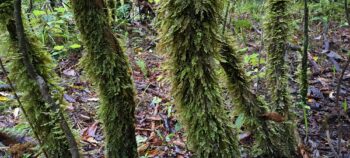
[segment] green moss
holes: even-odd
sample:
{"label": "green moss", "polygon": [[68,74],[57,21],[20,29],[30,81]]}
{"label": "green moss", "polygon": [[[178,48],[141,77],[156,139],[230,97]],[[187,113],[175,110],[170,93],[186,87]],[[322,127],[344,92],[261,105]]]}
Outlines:
{"label": "green moss", "polygon": [[87,51],[82,60],[81,59],[81,64],[87,74],[98,88],[101,100],[100,111],[100,117],[102,121],[105,134],[106,152],[107,157],[112,158],[137,157],[137,147],[135,137],[135,129],[134,125],[135,119],[134,113],[135,109],[134,90],[134,86],[131,77],[131,71],[127,57],[122,51],[117,40],[112,33],[109,23],[108,10],[104,1],[102,0],[91,1],[81,0],[73,0],[72,4],[76,22],[78,27],[81,32]]}
{"label": "green moss", "polygon": [[0,0],[0,22],[3,28],[5,26],[2,24],[6,24],[10,18],[11,19],[13,16],[13,1],[7,0]]}
{"label": "green moss", "polygon": [[161,1],[161,8],[159,13],[160,35],[160,43],[158,47],[160,51],[169,56],[169,70],[171,74],[172,88],[172,93],[174,96],[176,106],[181,120],[185,127],[189,148],[193,150],[196,157],[204,158],[219,157],[239,157],[239,153],[236,135],[228,118],[228,115],[223,106],[221,91],[218,84],[218,74],[214,71],[217,67],[215,60],[220,58],[218,47],[220,47],[218,27],[220,15],[219,15],[222,8],[222,1],[216,0],[189,0],[183,1],[175,0]]}
{"label": "green moss", "polygon": [[254,140],[253,154],[254,156],[267,157],[290,157],[290,153],[285,150],[287,148],[288,144],[282,142],[285,142],[284,137],[281,133],[285,133],[284,128],[282,128],[283,125],[263,120],[260,116],[268,112],[269,109],[263,99],[256,96],[251,90],[251,84],[245,73],[242,68],[240,55],[236,51],[234,44],[233,46],[234,40],[226,36],[225,35],[221,52],[223,59],[220,63],[225,71],[227,77],[228,87],[233,97],[235,113],[240,114],[244,114],[245,118],[245,125],[246,129],[253,132],[254,137],[255,141]]}
{"label": "green moss", "polygon": [[117,5],[116,0],[108,0],[107,4],[108,2],[108,6],[110,10],[112,19],[114,19],[115,21],[116,15],[116,9]]}
{"label": "green moss", "polygon": [[[12,0],[7,0],[0,4],[2,7],[4,3],[11,4],[12,6],[6,4],[7,9],[12,8],[12,11],[6,12],[7,16],[3,11],[0,15],[3,28],[7,27],[10,36],[9,40],[11,46],[6,56],[9,61],[9,65],[10,77],[14,82],[18,91],[22,93],[21,100],[28,115],[29,119],[33,125],[33,129],[38,135],[42,142],[47,153],[50,158],[66,157],[70,157],[69,147],[64,134],[60,128],[57,119],[57,115],[60,111],[52,112],[41,96],[39,88],[36,81],[31,78],[27,69],[23,63],[22,56],[19,52],[18,48],[14,21],[12,20],[13,10]],[[30,59],[38,73],[47,81],[50,86],[50,91],[58,103],[62,103],[62,90],[57,85],[57,76],[53,70],[54,68],[53,62],[49,53],[44,50],[40,43],[32,34],[27,32],[26,35],[29,42],[28,44]],[[0,8],[1,11],[6,9]]]}
{"label": "green moss", "polygon": [[290,109],[292,105],[288,88],[288,68],[286,64],[286,55],[288,43],[288,39],[290,36],[290,32],[289,25],[291,18],[288,7],[289,8],[291,3],[290,0],[268,0],[266,7],[268,11],[266,16],[265,27],[265,37],[267,45],[268,61],[268,65],[267,76],[269,76],[268,81],[268,87],[270,88],[271,96],[271,103],[270,103],[272,111],[275,111],[281,114],[287,118],[287,122],[285,122],[280,126],[281,130],[279,134],[285,137],[285,139],[281,141],[286,143],[284,151],[290,155],[294,155],[296,152],[296,139],[294,133],[295,129],[294,124],[295,124],[292,119]]}
{"label": "green moss", "polygon": [[272,106],[273,110],[283,115],[287,115],[289,111],[289,107],[291,104],[288,91],[288,76],[287,78],[288,70],[285,60],[289,35],[289,15],[288,9],[290,2],[289,0],[269,0],[266,5],[268,12],[266,17],[265,26],[265,38],[267,43],[268,61],[268,84],[270,88],[271,92],[271,96]]}

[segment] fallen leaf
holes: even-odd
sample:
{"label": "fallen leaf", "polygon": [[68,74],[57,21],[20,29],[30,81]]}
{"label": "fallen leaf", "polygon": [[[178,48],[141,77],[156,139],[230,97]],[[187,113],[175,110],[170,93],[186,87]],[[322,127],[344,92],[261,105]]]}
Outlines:
{"label": "fallen leaf", "polygon": [[147,150],[150,145],[149,143],[144,143],[146,144],[143,144],[137,148],[137,151],[140,156],[144,155],[145,151]]}
{"label": "fallen leaf", "polygon": [[249,138],[251,136],[251,132],[249,131],[241,134],[239,134],[238,138],[239,136],[239,140],[243,140]]}
{"label": "fallen leaf", "polygon": [[76,101],[74,98],[67,94],[65,94],[63,95],[64,99],[70,103],[75,103]]}
{"label": "fallen leaf", "polygon": [[0,101],[4,102],[10,100],[8,98],[4,96],[0,96]]}
{"label": "fallen leaf", "polygon": [[87,101],[94,102],[98,102],[99,100],[99,98],[88,98]]}
{"label": "fallen leaf", "polygon": [[180,147],[185,149],[186,147],[186,145],[183,141],[179,140],[174,140],[173,143],[174,144]]}
{"label": "fallen leaf", "polygon": [[303,144],[299,144],[298,146],[298,150],[300,154],[302,157],[303,158],[310,158],[308,151],[304,145]]}
{"label": "fallen leaf", "polygon": [[82,138],[85,140],[89,139],[91,137],[95,137],[96,131],[97,131],[98,123],[99,122],[96,122],[94,123],[86,129],[83,131]]}
{"label": "fallen leaf", "polygon": [[263,118],[265,120],[272,120],[270,121],[280,122],[278,123],[285,121],[285,118],[281,115],[279,113],[273,112],[268,112],[270,113],[266,113],[262,115],[261,114],[261,118]]}
{"label": "fallen leaf", "polygon": [[84,141],[86,141],[92,144],[98,144],[98,143],[93,137],[89,137],[89,138]]}
{"label": "fallen leaf", "polygon": [[17,119],[19,115],[20,111],[20,108],[15,108],[13,112],[13,115],[15,119]]}
{"label": "fallen leaf", "polygon": [[160,121],[163,119],[158,115],[154,116],[150,116],[146,118],[149,120],[156,121]]}
{"label": "fallen leaf", "polygon": [[68,70],[64,70],[63,73],[64,75],[69,76],[76,76],[76,74],[75,70],[71,69],[66,69]]}

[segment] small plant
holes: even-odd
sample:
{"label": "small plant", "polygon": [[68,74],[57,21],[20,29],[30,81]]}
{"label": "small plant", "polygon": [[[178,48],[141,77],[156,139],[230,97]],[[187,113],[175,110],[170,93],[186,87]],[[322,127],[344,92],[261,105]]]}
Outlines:
{"label": "small plant", "polygon": [[144,77],[148,77],[149,74],[148,71],[147,65],[145,61],[141,59],[138,59],[136,62],[136,64],[140,69],[144,76]]}

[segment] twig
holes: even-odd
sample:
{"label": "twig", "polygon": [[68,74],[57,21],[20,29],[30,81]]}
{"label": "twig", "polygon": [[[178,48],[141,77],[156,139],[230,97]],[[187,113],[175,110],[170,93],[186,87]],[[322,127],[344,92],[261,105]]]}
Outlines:
{"label": "twig", "polygon": [[72,158],[79,158],[80,156],[77,144],[75,140],[74,136],[67,123],[62,112],[60,110],[60,106],[56,103],[52,97],[51,97],[49,88],[44,78],[37,73],[33,63],[31,63],[29,54],[28,50],[28,41],[27,41],[23,25],[21,9],[21,5],[22,1],[20,0],[15,0],[14,7],[14,15],[18,40],[19,48],[20,52],[23,56],[23,62],[25,67],[27,68],[28,74],[32,79],[36,81],[39,86],[39,89],[44,101],[51,105],[50,107],[53,112],[58,112],[58,118],[60,126],[63,131],[64,132],[67,139],[71,154],[72,154]]}
{"label": "twig", "polygon": [[[35,136],[39,143],[40,147],[44,147],[43,146],[42,140],[40,138],[37,132],[35,131],[32,123],[28,116],[27,112],[25,110],[23,105],[20,100],[12,83],[12,82],[8,76],[7,72],[4,66],[1,57],[0,60],[0,65],[3,72],[6,77],[6,79],[9,85],[12,90],[16,100],[18,102],[19,106],[22,111],[24,115],[24,116],[26,119],[33,132],[34,136]],[[42,148],[42,150],[46,158],[49,158],[47,152],[43,149],[45,148]]]}

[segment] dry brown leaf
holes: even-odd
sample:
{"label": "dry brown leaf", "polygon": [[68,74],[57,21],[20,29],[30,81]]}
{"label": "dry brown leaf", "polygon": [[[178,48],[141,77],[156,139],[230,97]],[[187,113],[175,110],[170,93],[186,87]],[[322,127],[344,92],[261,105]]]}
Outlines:
{"label": "dry brown leaf", "polygon": [[186,148],[186,144],[182,141],[180,140],[177,140],[173,141],[173,143],[174,144],[180,147],[185,149]]}
{"label": "dry brown leaf", "polygon": [[146,118],[149,120],[156,121],[160,121],[163,119],[158,115],[154,116],[150,116]]}
{"label": "dry brown leaf", "polygon": [[82,139],[85,140],[89,139],[91,137],[95,137],[96,132],[97,130],[98,122],[96,122],[94,123],[86,129],[83,130]]}
{"label": "dry brown leaf", "polygon": [[262,115],[261,114],[261,118],[263,118],[265,120],[269,120],[281,123],[281,122],[285,121],[285,118],[281,115],[279,113],[273,112],[268,112],[270,113],[266,113]]}
{"label": "dry brown leaf", "polygon": [[302,157],[303,158],[310,158],[308,151],[304,145],[303,144],[299,144],[298,146],[298,150],[300,154]]}
{"label": "dry brown leaf", "polygon": [[140,156],[144,155],[145,151],[147,150],[150,145],[150,143],[146,142],[148,143],[143,144],[137,148],[137,151]]}

